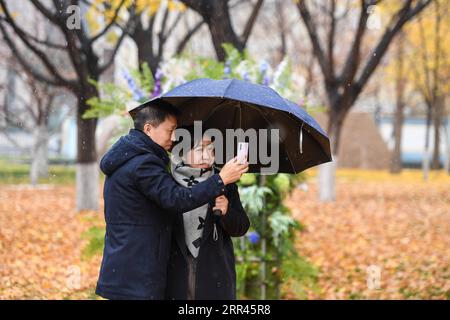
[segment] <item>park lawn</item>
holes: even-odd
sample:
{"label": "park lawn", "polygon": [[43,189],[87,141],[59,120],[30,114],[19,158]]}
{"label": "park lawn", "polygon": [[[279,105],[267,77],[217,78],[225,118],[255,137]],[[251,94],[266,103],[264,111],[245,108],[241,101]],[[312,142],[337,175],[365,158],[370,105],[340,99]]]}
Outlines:
{"label": "park lawn", "polygon": [[[25,184],[29,184],[30,180],[29,176],[30,172],[30,165],[27,163],[22,163],[8,159],[0,159],[0,185]],[[48,177],[40,179],[39,184],[71,184],[75,183],[75,165],[59,165],[49,165],[49,172]]]}
{"label": "park lawn", "polygon": [[[337,172],[337,189],[338,201],[334,203],[317,203],[317,170],[307,170],[308,190],[296,189],[286,202],[294,214],[306,228],[299,236],[297,246],[299,253],[319,270],[317,288],[301,295],[310,299],[364,299],[368,298],[401,299],[448,299],[450,288],[449,250],[450,246],[450,213],[449,176],[443,172],[431,174],[428,182],[422,182],[421,171],[407,170],[397,177],[381,171],[344,169]],[[25,183],[12,185],[5,182],[0,183],[0,226],[0,299],[95,299],[94,290],[100,264],[104,229],[102,203],[98,211],[87,211],[79,213],[75,211],[75,189],[73,181],[68,178],[54,183],[31,187]],[[367,266],[377,266],[381,269],[380,289],[367,289]],[[284,287],[285,297],[296,299],[296,290],[287,283]],[[60,175],[68,177],[72,167]]]}
{"label": "park lawn", "polygon": [[[423,182],[423,171],[416,169],[403,169],[401,173],[397,174],[391,174],[389,171],[383,170],[355,169],[347,168],[341,168],[337,170],[336,175],[340,182],[379,182],[388,181],[391,183],[399,183],[401,184],[410,182],[417,183]],[[450,175],[443,170],[433,170],[429,172],[429,182],[446,183],[450,183]],[[314,178],[318,176],[318,168],[312,168],[305,171],[308,178]]]}
{"label": "park lawn", "polygon": [[[0,185],[25,185],[30,184],[30,164],[0,158]],[[75,164],[50,164],[47,177],[39,179],[39,184],[44,185],[70,185],[75,184],[76,176]],[[100,182],[103,183],[104,179],[104,174],[100,172]]]}

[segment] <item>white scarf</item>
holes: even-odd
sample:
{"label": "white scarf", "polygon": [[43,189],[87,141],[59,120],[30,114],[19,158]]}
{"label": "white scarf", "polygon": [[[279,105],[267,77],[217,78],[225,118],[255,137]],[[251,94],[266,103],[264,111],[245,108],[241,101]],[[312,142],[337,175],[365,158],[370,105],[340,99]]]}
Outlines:
{"label": "white scarf", "polygon": [[[185,240],[187,246],[193,257],[197,258],[199,251],[206,219],[208,204],[183,213]],[[195,185],[206,180],[214,174],[212,168],[205,169],[195,168],[185,164],[182,160],[172,154],[171,159],[171,173],[175,180],[181,185],[190,188]]]}

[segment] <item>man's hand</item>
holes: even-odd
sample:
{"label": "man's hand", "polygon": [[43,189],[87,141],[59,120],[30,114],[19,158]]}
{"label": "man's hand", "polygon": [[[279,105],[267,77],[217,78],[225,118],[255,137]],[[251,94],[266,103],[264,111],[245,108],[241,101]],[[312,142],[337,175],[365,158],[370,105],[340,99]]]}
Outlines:
{"label": "man's hand", "polygon": [[215,206],[213,207],[213,211],[217,209],[220,210],[221,210],[222,215],[224,215],[227,213],[228,205],[228,199],[223,195],[218,197],[217,197],[215,201]]}
{"label": "man's hand", "polygon": [[248,161],[243,164],[239,164],[237,160],[237,157],[234,157],[234,158],[227,162],[222,168],[219,174],[222,180],[225,185],[238,181],[242,175],[243,174],[248,171]]}

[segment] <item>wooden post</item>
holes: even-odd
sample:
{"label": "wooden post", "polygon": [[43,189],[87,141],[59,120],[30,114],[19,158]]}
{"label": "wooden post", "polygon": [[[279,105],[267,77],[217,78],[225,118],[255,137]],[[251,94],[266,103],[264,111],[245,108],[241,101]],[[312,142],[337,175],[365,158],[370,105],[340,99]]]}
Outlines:
{"label": "wooden post", "polygon": [[[266,214],[265,209],[263,209],[261,217],[262,221],[261,239],[261,243],[262,259],[260,268],[261,282],[261,300],[265,300],[267,296],[266,289],[267,291],[267,275],[266,270],[267,266],[266,257],[267,252],[266,241]],[[266,177],[260,174],[259,179],[259,186],[262,187],[264,186],[266,181]],[[265,206],[265,202],[264,200],[264,204]]]}

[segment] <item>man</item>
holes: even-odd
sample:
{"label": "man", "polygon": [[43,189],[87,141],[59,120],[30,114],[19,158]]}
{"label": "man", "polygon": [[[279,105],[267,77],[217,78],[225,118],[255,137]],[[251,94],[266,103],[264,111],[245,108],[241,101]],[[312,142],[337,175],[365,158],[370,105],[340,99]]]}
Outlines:
{"label": "man", "polygon": [[101,160],[100,167],[106,176],[104,191],[106,230],[103,257],[96,292],[100,296],[110,299],[163,299],[165,294],[167,265],[169,256],[172,227],[172,222],[175,212],[185,212],[201,206],[225,193],[225,185],[235,182],[248,170],[248,164],[240,165],[234,158],[225,164],[220,173],[215,175],[191,188],[185,188],[176,183],[168,171],[169,159],[166,151],[170,150],[175,136],[177,109],[168,103],[154,101],[151,105],[145,106],[132,113],[135,129],[130,130],[129,134],[120,138]]}

